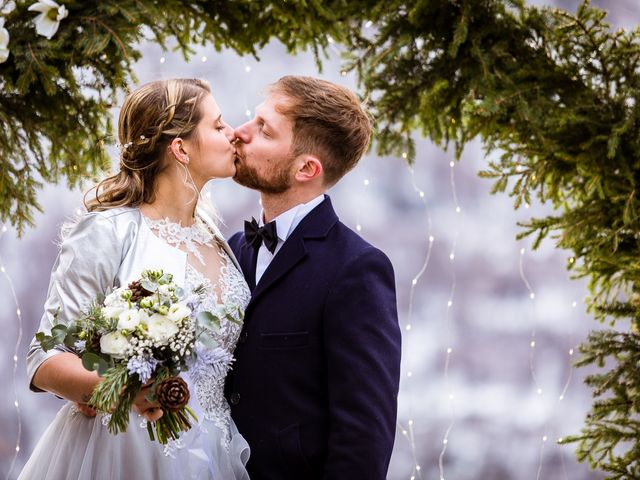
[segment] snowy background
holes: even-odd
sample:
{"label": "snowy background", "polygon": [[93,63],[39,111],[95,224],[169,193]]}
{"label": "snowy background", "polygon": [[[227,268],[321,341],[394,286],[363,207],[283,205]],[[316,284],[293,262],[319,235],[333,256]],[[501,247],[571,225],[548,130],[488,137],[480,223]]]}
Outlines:
{"label": "snowy background", "polygon": [[[565,267],[570,253],[554,249],[553,240],[546,240],[538,251],[530,251],[531,240],[516,241],[517,222],[548,213],[548,208],[537,205],[515,212],[507,195],[490,196],[491,182],[476,176],[487,163],[480,143],[469,144],[460,162],[452,163],[452,155],[419,138],[413,173],[401,158],[380,158],[371,153],[329,193],[342,220],[388,254],[395,268],[403,339],[403,367],[396,442],[388,478],[470,479],[599,479],[605,475],[576,462],[573,446],[557,446],[557,438],[578,432],[592,399],[589,390],[581,383],[586,371],[571,369],[572,351],[598,324],[585,313],[586,281],[570,280]],[[61,185],[45,187],[40,196],[45,213],[36,216],[36,226],[19,239],[11,228],[0,237],[0,261],[12,282],[0,274],[0,380],[0,476],[15,479],[37,440],[63,403],[51,395],[32,393],[27,389],[24,356],[40,319],[50,273],[57,251],[55,242],[60,224],[81,205],[82,192]],[[272,43],[260,52],[260,60],[201,47],[189,62],[152,44],[143,45],[144,56],[135,68],[140,83],[159,78],[187,76],[207,78],[228,123],[236,126],[247,120],[261,99],[260,89],[285,74],[316,75],[355,88],[355,78],[340,75],[339,51],[333,49],[320,74],[310,53],[290,57],[279,44]],[[227,180],[215,180],[206,187],[225,219],[224,234],[237,232],[245,218],[259,214],[258,195]],[[609,10],[611,24],[632,29],[640,18],[640,8],[634,0],[592,2]],[[13,356],[17,343],[18,369],[13,382]],[[572,10],[578,2],[564,0],[556,5]],[[20,449],[10,474],[18,440]],[[12,285],[19,304],[14,303]]]}

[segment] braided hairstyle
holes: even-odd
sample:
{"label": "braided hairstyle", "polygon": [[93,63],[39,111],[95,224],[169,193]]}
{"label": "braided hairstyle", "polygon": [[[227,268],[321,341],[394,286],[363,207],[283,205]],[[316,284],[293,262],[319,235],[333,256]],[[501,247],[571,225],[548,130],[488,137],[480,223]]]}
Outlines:
{"label": "braided hairstyle", "polygon": [[121,147],[119,172],[103,180],[95,188],[95,197],[87,200],[85,194],[85,205],[88,211],[99,211],[122,206],[136,206],[154,201],[155,196],[154,184],[157,176],[166,166],[165,158],[167,149],[172,140],[178,137],[187,139],[196,135],[196,128],[202,116],[200,105],[202,101],[212,90],[204,80],[196,79],[170,79],[147,83],[134,91],[127,96],[120,111],[118,126],[118,136]]}

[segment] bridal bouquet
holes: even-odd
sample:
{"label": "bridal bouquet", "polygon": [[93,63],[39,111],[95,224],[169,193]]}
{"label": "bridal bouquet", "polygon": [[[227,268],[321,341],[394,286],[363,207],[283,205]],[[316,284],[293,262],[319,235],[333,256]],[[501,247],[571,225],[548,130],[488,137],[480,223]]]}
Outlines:
{"label": "bridal bouquet", "polygon": [[[85,315],[68,325],[56,324],[49,335],[39,331],[35,337],[45,351],[63,344],[81,357],[84,367],[89,370],[96,370],[103,380],[94,390],[89,404],[99,411],[109,413],[108,424],[110,432],[115,434],[126,430],[129,422],[129,413],[137,394],[142,388],[151,385],[148,400],[159,402],[164,414],[156,423],[148,422],[147,427],[151,440],[157,439],[162,445],[177,438],[191,427],[190,419],[198,420],[187,404],[190,394],[186,382],[177,375],[188,368],[195,356],[196,322],[194,311],[198,296],[185,297],[184,292],[172,280],[172,276],[160,270],[145,270],[140,279],[96,299]],[[201,312],[209,322],[215,316],[208,312]]]}

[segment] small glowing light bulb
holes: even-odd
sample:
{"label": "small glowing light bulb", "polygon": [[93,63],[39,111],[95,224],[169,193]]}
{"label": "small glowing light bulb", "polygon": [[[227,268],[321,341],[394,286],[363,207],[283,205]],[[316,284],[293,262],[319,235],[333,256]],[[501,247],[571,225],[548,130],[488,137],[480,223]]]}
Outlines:
{"label": "small glowing light bulb", "polygon": [[248,65],[246,67],[245,65],[245,70],[248,74],[251,70],[251,67]]}
{"label": "small glowing light bulb", "polygon": [[163,55],[160,59],[160,63],[163,64],[164,64],[166,60],[164,56]]}

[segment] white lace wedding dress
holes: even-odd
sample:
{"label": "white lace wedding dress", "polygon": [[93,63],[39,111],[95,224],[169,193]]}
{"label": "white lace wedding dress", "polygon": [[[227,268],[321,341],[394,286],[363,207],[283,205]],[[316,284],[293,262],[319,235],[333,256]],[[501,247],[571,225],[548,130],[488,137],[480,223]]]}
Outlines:
{"label": "white lace wedding dress", "polygon": [[[166,220],[145,219],[151,230],[168,244],[187,252],[186,291],[200,291],[201,310],[230,313],[234,321],[223,318],[220,326],[198,325],[200,333],[196,349],[199,353],[197,363],[183,376],[189,385],[191,396],[189,404],[198,417],[198,422],[178,440],[164,447],[150,440],[143,419],[132,412],[128,431],[115,435],[109,433],[104,414],[91,419],[77,411],[72,402],[64,406],[43,435],[20,476],[20,480],[47,480],[158,479],[162,480],[201,479],[224,480],[249,479],[245,467],[249,454],[249,446],[237,430],[230,416],[230,410],[223,392],[226,373],[232,365],[231,358],[241,330],[242,314],[250,299],[250,292],[242,275],[206,225],[199,219],[192,227],[184,227]],[[202,253],[205,248],[213,248],[221,258],[217,282],[213,282],[199,269],[205,264]]]}

